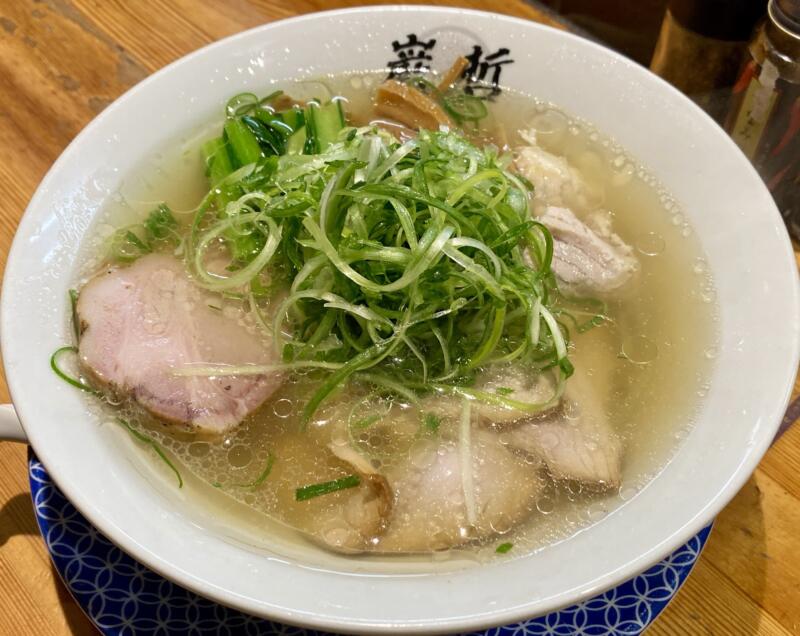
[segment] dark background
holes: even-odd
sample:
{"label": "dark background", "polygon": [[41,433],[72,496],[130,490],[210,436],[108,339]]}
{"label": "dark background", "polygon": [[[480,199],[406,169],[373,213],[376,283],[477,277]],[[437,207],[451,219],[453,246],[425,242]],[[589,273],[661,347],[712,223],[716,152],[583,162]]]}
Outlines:
{"label": "dark background", "polygon": [[537,0],[542,4],[557,12],[575,24],[611,46],[623,52],[645,66],[649,66],[667,5],[667,0]]}

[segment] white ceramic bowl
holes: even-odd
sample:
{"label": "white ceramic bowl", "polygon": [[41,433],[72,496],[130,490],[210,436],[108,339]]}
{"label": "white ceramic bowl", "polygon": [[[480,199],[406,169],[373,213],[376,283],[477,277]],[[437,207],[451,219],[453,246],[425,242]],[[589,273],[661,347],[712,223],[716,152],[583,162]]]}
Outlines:
{"label": "white ceramic bowl", "polygon": [[[267,25],[213,44],[165,68],[131,90],[97,117],[70,145],[43,180],[21,223],[8,261],[2,299],[2,349],[10,390],[27,438],[63,492],[98,529],[142,563],[198,593],[251,614],[337,631],[416,632],[465,631],[519,620],[573,603],[638,573],[678,547],[712,519],[745,482],[773,438],[790,392],[798,360],[798,280],[791,246],[771,197],[748,162],[721,130],[684,96],[636,64],[591,42],[529,22],[486,13],[418,7],[384,7],[322,13]],[[371,562],[310,554],[277,539],[270,550],[257,550],[231,538],[171,487],[153,487],[153,476],[134,461],[111,426],[101,426],[77,392],[56,379],[47,366],[51,351],[70,339],[66,296],[74,275],[77,248],[95,215],[126,173],[176,131],[187,130],[219,113],[227,97],[246,88],[261,93],[271,81],[379,67],[395,57],[390,44],[411,34],[437,39],[433,63],[440,66],[479,43],[489,52],[507,46],[515,62],[503,71],[503,84],[554,102],[613,136],[650,169],[677,198],[701,241],[716,283],[721,311],[720,351],[708,394],[695,427],[673,460],[639,495],[591,529],[533,555],[454,571],[419,565],[396,575]]]}

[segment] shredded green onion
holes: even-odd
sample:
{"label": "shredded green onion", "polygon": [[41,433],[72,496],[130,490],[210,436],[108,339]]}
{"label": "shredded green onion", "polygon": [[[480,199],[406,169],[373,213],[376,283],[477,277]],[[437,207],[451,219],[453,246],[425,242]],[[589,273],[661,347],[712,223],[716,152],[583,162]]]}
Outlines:
{"label": "shredded green onion", "polygon": [[361,482],[359,475],[350,475],[345,477],[330,481],[304,486],[296,489],[295,496],[295,501],[305,501],[313,498],[342,490],[359,486]]}
{"label": "shredded green onion", "polygon": [[265,482],[271,472],[275,461],[275,456],[269,451],[267,460],[263,470],[253,481],[243,484],[233,484],[237,487],[244,488],[248,488],[252,490],[256,489]]}
{"label": "shredded green onion", "polygon": [[77,306],[79,295],[76,289],[70,289],[68,293],[70,301],[72,326],[76,341],[80,338],[80,325],[77,310]]}
{"label": "shredded green onion", "polygon": [[111,260],[123,263],[131,262],[164,246],[174,246],[180,244],[181,238],[177,230],[178,224],[170,208],[166,204],[162,203],[151,211],[142,223],[122,228],[113,233],[110,239],[109,254]]}
{"label": "shredded green onion", "polygon": [[161,447],[155,440],[132,427],[128,422],[120,418],[116,418],[116,421],[122,425],[135,439],[151,447],[156,454],[169,468],[176,476],[178,483],[178,488],[183,488],[183,480],[181,474],[165,453]]}
{"label": "shredded green onion", "polygon": [[476,524],[478,512],[474,486],[473,461],[471,438],[471,405],[469,399],[463,399],[460,421],[459,434],[459,458],[462,488],[465,504],[467,523],[472,525]]}
{"label": "shredded green onion", "polygon": [[61,379],[72,386],[81,390],[92,394],[99,395],[99,392],[84,382],[81,378],[75,379],[62,370],[59,365],[60,359],[64,354],[68,352],[77,354],[78,348],[71,345],[67,345],[58,349],[51,355],[50,364],[51,368],[56,375]]}
{"label": "shredded green onion", "polygon": [[[478,148],[457,132],[420,132],[417,138],[402,143],[376,128],[343,128],[320,153],[262,156],[241,171],[230,173],[211,191],[195,216],[187,250],[196,280],[209,290],[243,295],[282,356],[281,369],[306,367],[321,375],[319,387],[306,404],[304,420],[309,421],[325,398],[355,378],[410,399],[433,390],[445,390],[483,401],[487,396],[470,388],[480,370],[487,365],[509,363],[526,366],[535,373],[555,366],[559,385],[571,374],[565,319],[597,324],[596,316],[562,312],[551,266],[553,247],[549,230],[533,219],[528,204],[529,184],[508,170],[509,160],[492,147]],[[265,367],[235,369],[191,368],[175,370],[182,375],[203,375],[268,372]],[[278,303],[259,291],[266,283],[288,290]],[[211,270],[212,254],[217,263],[225,244],[231,259],[223,276],[218,264]],[[213,196],[221,187],[239,194],[222,205]],[[249,107],[255,99],[240,96],[235,109]],[[478,115],[484,105],[458,98]],[[274,113],[286,122],[294,121],[288,114]],[[242,250],[243,240],[258,248]],[[531,412],[544,405],[524,405]],[[492,394],[489,401],[505,396]]]}
{"label": "shredded green onion", "polygon": [[422,419],[423,428],[427,432],[432,433],[436,433],[439,429],[441,425],[441,418],[433,413],[425,413]]}
{"label": "shredded green onion", "polygon": [[509,552],[513,547],[513,543],[506,542],[497,546],[495,552],[498,554],[505,554]]}
{"label": "shredded green onion", "polygon": [[474,122],[484,118],[488,115],[488,110],[483,100],[473,95],[470,95],[457,88],[447,93],[442,99],[443,106],[447,112],[456,122],[461,123],[467,121]]}

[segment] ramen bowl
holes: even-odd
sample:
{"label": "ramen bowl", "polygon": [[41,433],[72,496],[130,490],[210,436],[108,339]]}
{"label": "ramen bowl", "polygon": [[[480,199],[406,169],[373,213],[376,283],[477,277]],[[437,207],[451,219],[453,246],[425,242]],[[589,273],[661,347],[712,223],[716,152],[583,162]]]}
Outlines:
{"label": "ramen bowl", "polygon": [[[22,432],[61,490],[96,528],[136,559],[183,586],[223,604],[278,621],[341,632],[407,633],[464,632],[540,615],[586,598],[636,575],[687,541],[714,517],[746,481],[773,438],[789,396],[798,361],[798,280],[792,249],[776,207],[758,175],[720,128],[687,98],[633,62],[586,40],[526,21],[475,11],[399,6],[328,12],[269,24],[215,43],[178,61],[139,84],[100,114],[67,148],[41,183],[21,222],[7,263],[0,314],[5,371]],[[423,558],[397,562],[332,555],[299,541],[279,527],[236,516],[222,501],[209,513],[191,483],[178,492],[134,452],[124,433],[49,370],[50,353],[72,339],[67,293],[76,276],[79,248],[96,218],[130,172],[156,151],[165,139],[208,122],[232,94],[248,89],[259,93],[275,82],[390,66],[400,59],[420,60],[441,71],[456,55],[477,51],[505,53],[505,65],[485,69],[490,82],[497,68],[501,85],[532,94],[596,125],[634,155],[674,196],[702,245],[716,288],[719,316],[716,362],[694,425],[666,466],[636,496],[588,529],[538,551],[486,563],[441,562]],[[3,411],[3,431],[11,432],[10,413]]]}

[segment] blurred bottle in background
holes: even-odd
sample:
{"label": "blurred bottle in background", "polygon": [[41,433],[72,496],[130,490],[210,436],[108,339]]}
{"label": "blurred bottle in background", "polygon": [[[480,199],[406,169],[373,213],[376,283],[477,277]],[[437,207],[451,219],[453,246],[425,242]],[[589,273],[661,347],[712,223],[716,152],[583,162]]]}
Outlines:
{"label": "blurred bottle in background", "polygon": [[765,13],[768,0],[669,0],[650,66],[651,70],[687,94],[720,123],[727,113],[731,87],[735,82],[755,26]]}
{"label": "blurred bottle in background", "polygon": [[556,11],[573,24],[610,46],[646,66],[650,61],[662,21],[667,0],[538,0],[543,4]]}
{"label": "blurred bottle in background", "polygon": [[800,241],[800,0],[593,0],[539,0],[588,33],[650,68],[693,99],[723,126],[754,164],[772,193],[792,235]]}
{"label": "blurred bottle in background", "polygon": [[755,165],[771,192],[794,238],[800,240],[800,0],[770,0],[767,19],[756,35],[749,48],[749,55],[734,86],[730,109],[725,124],[727,131]]}

